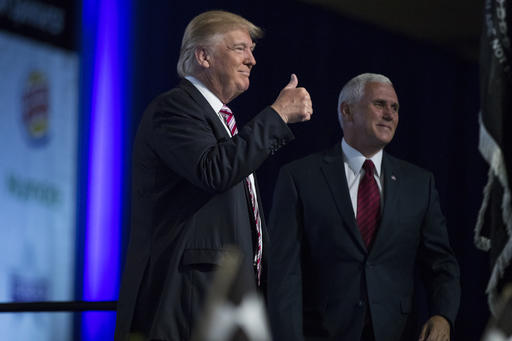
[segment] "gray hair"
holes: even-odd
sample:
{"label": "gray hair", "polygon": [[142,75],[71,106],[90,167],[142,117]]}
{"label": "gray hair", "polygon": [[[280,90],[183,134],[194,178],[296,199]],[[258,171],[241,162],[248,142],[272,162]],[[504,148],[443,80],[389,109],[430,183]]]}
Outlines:
{"label": "gray hair", "polygon": [[215,36],[236,29],[246,29],[253,40],[263,37],[263,30],[241,16],[225,11],[215,10],[205,12],[193,18],[187,26],[184,33],[182,41],[179,59],[177,65],[177,71],[179,76],[183,78],[188,75],[192,75],[195,65],[195,51],[197,47],[213,42]]}
{"label": "gray hair", "polygon": [[385,76],[380,74],[370,73],[363,73],[353,78],[345,84],[341,91],[339,95],[338,102],[338,119],[341,127],[343,130],[343,125],[341,109],[341,105],[344,101],[349,104],[353,104],[359,101],[363,97],[366,85],[368,83],[372,82],[388,84],[393,86],[392,82]]}

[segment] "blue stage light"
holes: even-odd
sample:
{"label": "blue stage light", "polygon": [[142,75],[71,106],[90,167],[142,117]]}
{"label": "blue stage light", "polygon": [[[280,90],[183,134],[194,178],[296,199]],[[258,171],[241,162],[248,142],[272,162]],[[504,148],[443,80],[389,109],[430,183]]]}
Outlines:
{"label": "blue stage light", "polygon": [[[127,78],[130,52],[127,44],[130,24],[130,1],[112,0],[84,0],[82,16],[82,63],[91,63],[82,66],[82,70],[90,70],[90,74],[84,76],[90,83],[82,81],[82,86],[86,86],[84,101],[88,102],[84,107],[91,108],[85,113],[89,123],[87,174],[87,197],[85,220],[83,288],[83,300],[91,301],[106,300],[116,300],[118,295],[123,191],[124,134],[125,120],[129,119],[127,104]],[[87,312],[82,315],[82,340],[112,340],[115,321],[115,312]]]}

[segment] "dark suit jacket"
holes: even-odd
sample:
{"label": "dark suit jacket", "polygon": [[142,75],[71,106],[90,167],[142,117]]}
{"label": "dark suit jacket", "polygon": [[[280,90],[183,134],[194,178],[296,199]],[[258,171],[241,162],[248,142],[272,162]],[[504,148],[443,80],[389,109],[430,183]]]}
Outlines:
{"label": "dark suit jacket", "polygon": [[460,296],[459,269],[449,244],[447,232],[432,174],[424,170],[384,153],[382,163],[384,199],[381,223],[370,251],[366,248],[357,226],[346,180],[341,145],[337,145],[327,152],[316,154],[294,162],[282,168],[276,185],[269,224],[272,246],[269,282],[269,311],[276,340],[322,339],[356,341],[360,340],[366,308],[370,309],[377,341],[414,340],[406,328],[413,302],[415,269],[420,267],[428,290],[431,315],[439,314],[447,318],[453,325],[459,305]]}
{"label": "dark suit jacket", "polygon": [[[184,340],[189,339],[219,259],[227,245],[237,245],[244,256],[243,264],[252,274],[254,221],[243,179],[260,166],[267,157],[293,138],[291,131],[274,110],[268,107],[253,118],[235,137],[231,138],[207,101],[189,81],[183,80],[179,86],[160,96],[151,103],[142,117],[134,144],[132,172],[132,214],[130,242],[119,296],[116,327],[116,340],[124,340],[131,329],[153,339],[166,340]],[[263,221],[263,233],[266,238],[266,229]]]}

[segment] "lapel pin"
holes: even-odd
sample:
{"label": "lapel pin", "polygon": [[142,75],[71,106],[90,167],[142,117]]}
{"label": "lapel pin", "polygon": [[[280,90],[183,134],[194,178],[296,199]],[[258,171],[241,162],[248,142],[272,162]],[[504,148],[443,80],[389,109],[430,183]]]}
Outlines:
{"label": "lapel pin", "polygon": [[393,176],[392,174],[391,179],[394,181],[398,180],[397,179],[394,174]]}

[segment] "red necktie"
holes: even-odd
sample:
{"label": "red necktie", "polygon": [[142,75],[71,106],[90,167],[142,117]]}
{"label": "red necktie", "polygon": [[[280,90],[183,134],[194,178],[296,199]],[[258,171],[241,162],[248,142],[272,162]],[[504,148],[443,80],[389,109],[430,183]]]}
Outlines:
{"label": "red necktie", "polygon": [[[244,179],[249,192],[252,206],[254,220],[255,220],[256,229],[258,240],[257,250],[254,257],[254,263],[256,267],[257,273],[257,277],[258,285],[260,285],[261,274],[262,266],[261,262],[262,260],[262,250],[263,246],[261,221],[260,218],[258,204],[254,194],[255,189],[254,189],[248,177]],[[232,136],[236,135],[238,132],[234,115],[228,107],[224,105],[221,109],[220,113],[224,119]]]}
{"label": "red necktie", "polygon": [[368,248],[373,240],[380,218],[380,192],[374,176],[374,163],[370,160],[365,160],[362,168],[366,171],[360,180],[357,199],[357,215],[356,220],[363,239]]}

